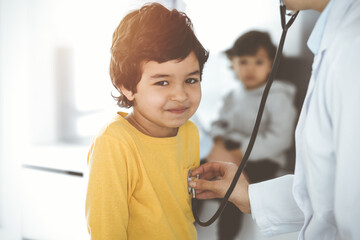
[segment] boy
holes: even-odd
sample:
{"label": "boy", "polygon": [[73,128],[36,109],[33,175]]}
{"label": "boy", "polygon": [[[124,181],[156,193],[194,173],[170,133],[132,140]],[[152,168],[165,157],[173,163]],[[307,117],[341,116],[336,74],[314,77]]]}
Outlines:
{"label": "boy", "polygon": [[[240,164],[243,153],[246,149],[251,135],[267,78],[271,70],[276,51],[268,33],[257,31],[250,31],[239,37],[235,42],[232,48],[225,52],[231,63],[231,67],[242,86],[232,91],[226,96],[217,121],[212,124],[210,133],[214,141],[213,149],[207,159],[211,161],[213,159],[220,160],[224,157],[216,157],[223,149],[232,153],[237,160],[236,164]],[[295,87],[283,81],[274,81],[266,105],[256,141],[245,170],[251,182],[257,182],[273,178],[287,168],[287,151],[291,147],[297,113],[294,105]],[[232,225],[239,225],[240,217],[240,212],[236,211],[236,207],[229,204],[225,210],[219,222],[219,239],[234,239],[240,227]]]}
{"label": "boy", "polygon": [[[271,70],[276,51],[276,47],[272,43],[268,33],[256,31],[250,31],[239,37],[235,42],[233,47],[225,52],[231,63],[231,67],[242,86],[232,91],[226,96],[217,121],[213,122],[211,130],[211,134],[214,140],[214,145],[213,150],[207,158],[211,160],[215,151],[219,147],[225,148],[234,154],[240,156],[237,161],[241,161],[242,152],[246,150],[247,146],[253,127],[267,78]],[[249,177],[253,182],[257,182],[264,178],[269,178],[275,176],[277,170],[286,168],[286,152],[291,145],[296,116],[296,109],[293,103],[295,96],[295,87],[289,83],[281,81],[274,81],[268,98],[257,138],[248,163],[247,168],[251,165],[251,170],[258,165],[260,167],[254,172],[247,170]],[[259,173],[261,164],[267,167],[266,171]]]}
{"label": "boy", "polygon": [[200,84],[203,67],[208,57],[208,53],[195,36],[190,19],[186,15],[175,10],[170,11],[158,3],[152,3],[127,14],[114,32],[111,50],[110,74],[113,85],[120,92],[120,96],[115,98],[120,107],[132,107],[133,111],[128,115],[120,111],[113,121],[106,125],[93,142],[88,157],[89,175],[86,204],[86,214],[90,239],[196,239],[196,232],[193,222],[190,197],[187,191],[187,178],[188,170],[199,166],[199,142],[197,128],[188,120],[196,110],[201,100],[201,88]]}

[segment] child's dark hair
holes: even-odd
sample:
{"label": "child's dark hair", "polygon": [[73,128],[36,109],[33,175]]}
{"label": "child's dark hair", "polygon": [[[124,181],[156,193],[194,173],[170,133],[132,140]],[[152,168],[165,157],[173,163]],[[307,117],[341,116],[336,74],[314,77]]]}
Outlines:
{"label": "child's dark hair", "polygon": [[272,42],[270,36],[267,32],[253,31],[251,31],[244,34],[237,39],[234,44],[232,48],[225,51],[226,54],[229,59],[231,59],[236,56],[255,55],[261,46],[262,47],[266,50],[270,59],[274,60],[276,52],[276,47]]}
{"label": "child's dark hair", "polygon": [[135,93],[137,84],[141,79],[142,74],[141,63],[148,61],[154,61],[161,63],[176,59],[183,60],[193,51],[199,61],[200,73],[202,73],[203,67],[208,58],[209,53],[201,44],[194,33],[191,21],[184,12],[179,12],[175,9],[169,10],[160,4],[156,3],[151,3],[145,5],[138,10],[133,11],[126,15],[120,23],[113,35],[111,51],[110,74],[113,86],[120,92],[120,97],[114,97],[120,107],[131,107],[134,103],[128,100],[121,92],[120,87],[123,87]]}

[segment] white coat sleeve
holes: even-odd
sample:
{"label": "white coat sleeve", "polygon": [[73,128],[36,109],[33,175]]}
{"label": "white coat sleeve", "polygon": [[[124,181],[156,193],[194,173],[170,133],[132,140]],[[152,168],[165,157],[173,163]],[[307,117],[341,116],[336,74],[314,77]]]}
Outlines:
{"label": "white coat sleeve", "polygon": [[353,23],[354,28],[350,28],[344,32],[342,40],[346,40],[346,44],[339,45],[338,55],[333,58],[333,66],[329,72],[329,81],[331,81],[329,92],[330,93],[327,97],[327,104],[332,121],[333,131],[333,143],[336,162],[335,191],[334,211],[339,233],[342,239],[360,239],[360,207],[359,203],[360,195],[360,156],[359,152],[360,124],[360,39],[360,17],[358,21]]}
{"label": "white coat sleeve", "polygon": [[249,193],[252,216],[263,235],[268,237],[280,234],[299,231],[303,225],[304,221],[304,216],[294,199],[292,191],[293,179],[293,175],[286,175],[274,179],[250,185],[249,188]]}

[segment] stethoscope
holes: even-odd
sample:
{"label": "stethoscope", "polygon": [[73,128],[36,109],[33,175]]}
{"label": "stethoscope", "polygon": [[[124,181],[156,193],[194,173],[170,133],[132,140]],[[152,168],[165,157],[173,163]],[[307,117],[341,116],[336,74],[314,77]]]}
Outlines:
{"label": "stethoscope", "polygon": [[[247,161],[249,157],[253,147],[258,131],[268,94],[279,65],[280,59],[282,52],[287,31],[293,23],[297,16],[299,11],[294,12],[292,11],[287,12],[286,7],[283,0],[280,0],[280,5],[281,25],[283,30],[278,48],[276,53],[274,62],[265,87],[258,111],[258,112],[254,126],[247,149],[246,150],[240,165],[234,177],[230,186],[221,202],[220,206],[214,215],[208,221],[204,222],[200,221],[196,211],[197,207],[197,202],[195,194],[195,189],[188,187],[189,194],[192,194],[192,208],[194,217],[196,222],[201,226],[208,226],[214,222],[220,215],[224,209],[227,203],[230,196],[233,191]],[[188,182],[192,180],[192,173],[190,169],[188,176]],[[286,15],[291,16],[288,22],[286,24]],[[199,176],[196,177],[199,178]]]}

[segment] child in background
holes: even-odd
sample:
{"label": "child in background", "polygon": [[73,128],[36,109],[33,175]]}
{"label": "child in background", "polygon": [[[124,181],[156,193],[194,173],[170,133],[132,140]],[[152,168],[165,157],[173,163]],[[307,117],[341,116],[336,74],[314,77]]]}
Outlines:
{"label": "child in background", "polygon": [[120,94],[116,99],[119,107],[133,107],[131,114],[119,112],[115,118],[103,128],[93,141],[88,157],[89,174],[86,203],[86,216],[91,239],[165,239],[197,239],[191,207],[191,198],[187,189],[187,178],[188,170],[199,166],[199,138],[196,126],[188,120],[195,112],[201,100],[201,87],[200,83],[204,64],[207,60],[208,54],[194,34],[191,21],[185,14],[174,10],[169,10],[157,3],[151,3],[127,14],[114,32],[111,50],[110,75],[113,84]]}
{"label": "child in background", "polygon": [[[265,85],[272,66],[276,51],[276,47],[272,43],[268,33],[256,31],[250,31],[239,37],[231,48],[225,52],[231,63],[231,67],[240,83],[239,88],[233,90],[226,96],[217,121],[213,122],[210,133],[215,144],[206,160],[221,159],[218,155],[223,151],[229,151],[239,160],[235,163],[239,165],[250,139]],[[297,112],[294,104],[295,94],[295,87],[289,83],[282,81],[274,81],[268,96],[258,134],[247,164],[244,170],[251,182],[258,182],[274,178],[287,168],[287,153],[293,142],[293,137]],[[219,239],[234,239],[239,229],[241,214],[230,202],[219,222]]]}

